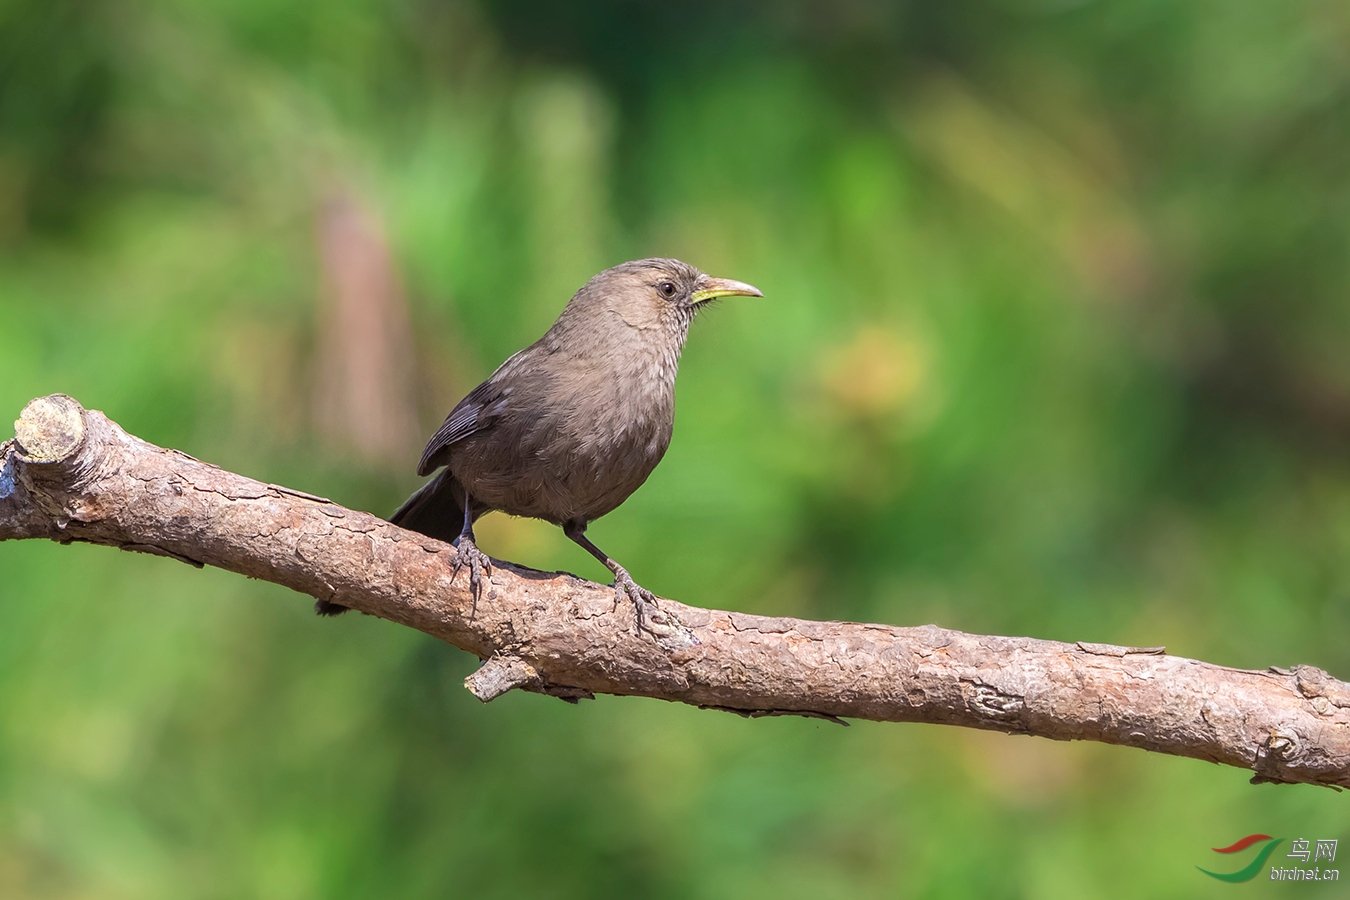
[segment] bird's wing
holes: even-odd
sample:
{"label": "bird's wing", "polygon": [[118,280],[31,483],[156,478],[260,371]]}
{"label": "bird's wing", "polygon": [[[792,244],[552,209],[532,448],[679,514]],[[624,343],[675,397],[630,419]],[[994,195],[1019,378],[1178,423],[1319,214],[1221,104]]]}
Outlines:
{"label": "bird's wing", "polygon": [[425,476],[444,463],[443,454],[453,444],[490,426],[500,413],[505,400],[499,387],[490,380],[478,386],[459,402],[429,441],[418,464],[418,475]]}
{"label": "bird's wing", "polygon": [[511,390],[503,376],[509,374],[525,352],[521,351],[504,362],[491,377],[465,396],[454,408],[426,446],[418,465],[418,475],[425,476],[445,463],[444,456],[447,449],[460,440],[490,427],[506,409]]}

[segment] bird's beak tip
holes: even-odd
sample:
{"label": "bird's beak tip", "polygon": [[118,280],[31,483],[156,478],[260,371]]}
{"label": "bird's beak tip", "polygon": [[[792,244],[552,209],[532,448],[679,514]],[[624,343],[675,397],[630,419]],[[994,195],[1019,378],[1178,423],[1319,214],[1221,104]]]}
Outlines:
{"label": "bird's beak tip", "polygon": [[690,296],[694,303],[701,303],[714,298],[730,296],[763,297],[763,293],[757,288],[751,285],[730,279],[714,278],[705,278],[702,286]]}

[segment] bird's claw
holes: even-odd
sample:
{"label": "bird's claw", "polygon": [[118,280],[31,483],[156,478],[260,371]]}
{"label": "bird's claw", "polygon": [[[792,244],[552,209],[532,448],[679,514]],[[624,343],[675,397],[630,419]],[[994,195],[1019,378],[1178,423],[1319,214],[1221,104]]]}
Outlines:
{"label": "bird's claw", "polygon": [[492,570],[491,558],[477,548],[472,538],[464,536],[456,542],[457,553],[451,576],[452,584],[461,569],[468,569],[473,606],[473,612],[476,612],[476,605],[482,594],[485,573],[490,575]]}
{"label": "bird's claw", "polygon": [[645,631],[657,637],[664,637],[674,623],[660,608],[654,594],[636,583],[623,568],[619,567],[614,580],[615,597],[614,610],[626,600],[633,603],[636,627],[639,633]]}

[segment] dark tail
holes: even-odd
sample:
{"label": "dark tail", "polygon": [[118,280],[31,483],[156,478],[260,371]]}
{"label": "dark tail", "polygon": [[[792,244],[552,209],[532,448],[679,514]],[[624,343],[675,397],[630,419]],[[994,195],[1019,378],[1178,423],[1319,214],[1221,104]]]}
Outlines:
{"label": "dark tail", "polygon": [[[464,513],[462,505],[464,490],[446,469],[421,487],[398,508],[389,519],[391,523],[449,543],[457,538],[463,527]],[[317,600],[315,609],[319,615],[332,616],[346,612],[348,607],[326,600]]]}
{"label": "dark tail", "polygon": [[392,524],[450,543],[460,535],[464,524],[463,489],[447,470],[443,470],[407,499],[389,519]]}

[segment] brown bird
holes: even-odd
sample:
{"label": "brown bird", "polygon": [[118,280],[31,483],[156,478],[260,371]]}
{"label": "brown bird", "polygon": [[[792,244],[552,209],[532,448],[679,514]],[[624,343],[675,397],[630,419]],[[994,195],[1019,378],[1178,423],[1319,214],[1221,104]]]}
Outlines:
{"label": "brown bird", "polygon": [[455,568],[468,567],[475,600],[481,593],[483,572],[491,570],[491,560],[476,547],[472,523],[492,509],[551,522],[613,572],[617,604],[626,595],[634,605],[641,626],[655,597],[634,582],[626,570],[585,537],[588,524],[615,509],[645,481],[665,453],[672,437],[675,377],[692,318],[712,299],[731,296],[763,296],[755,286],[710,276],[678,260],[653,258],[625,263],[595,275],[573,297],[543,338],[509,358],[485,381],[460,401],[427,445],[417,468],[420,476],[445,468],[414,494],[389,519],[393,523],[442,540],[455,539],[459,550]]}

